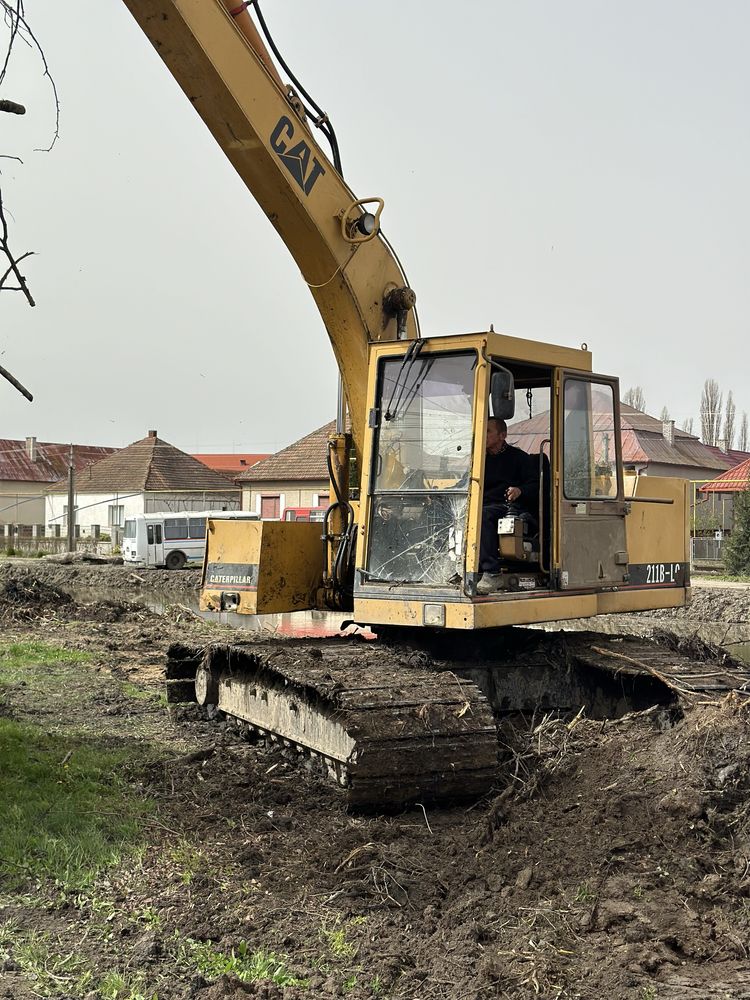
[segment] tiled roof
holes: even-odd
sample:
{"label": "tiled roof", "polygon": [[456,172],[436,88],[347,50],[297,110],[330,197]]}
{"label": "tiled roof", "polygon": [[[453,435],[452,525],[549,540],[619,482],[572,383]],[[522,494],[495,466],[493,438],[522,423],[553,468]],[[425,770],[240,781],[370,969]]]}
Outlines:
{"label": "tiled roof", "polygon": [[[661,464],[724,471],[730,466],[730,459],[718,449],[708,448],[697,438],[678,428],[674,427],[674,444],[670,444],[663,435],[663,424],[661,420],[636,410],[625,404],[621,404],[621,426],[623,461],[624,465]],[[544,411],[530,419],[510,425],[508,432],[508,441],[521,447],[529,453],[538,452],[543,440],[549,436],[549,411]],[[594,412],[594,429],[605,430],[611,418],[610,414]]]}
{"label": "tiled roof", "polygon": [[270,453],[256,454],[248,454],[233,453],[229,454],[195,454],[191,456],[212,469],[232,476],[249,468],[270,456]]}
{"label": "tiled roof", "polygon": [[730,468],[738,465],[750,459],[750,452],[736,449],[729,449],[725,451],[716,446],[705,446],[713,453],[719,457],[724,457],[731,463]]}
{"label": "tiled roof", "polygon": [[330,422],[259,463],[236,477],[236,482],[303,480],[328,480],[327,459],[327,443],[330,436],[335,433],[335,421]]}
{"label": "tiled roof", "polygon": [[[0,439],[0,481],[53,483],[67,475],[71,444],[36,442],[36,459],[32,461],[27,451],[27,444],[25,440]],[[116,452],[115,448],[84,445],[73,445],[74,466],[77,473],[89,465]]]}
{"label": "tiled roof", "polygon": [[[106,493],[130,491],[195,490],[230,490],[234,485],[230,479],[212,470],[194,458],[159,438],[152,432],[145,438],[132,444],[89,467],[76,477],[76,490],[80,493]],[[64,492],[67,488],[66,482],[61,482],[52,487],[49,492]]]}
{"label": "tiled roof", "polygon": [[712,492],[730,493],[739,492],[750,488],[750,458],[740,464],[731,468],[715,479],[699,488],[701,492]]}

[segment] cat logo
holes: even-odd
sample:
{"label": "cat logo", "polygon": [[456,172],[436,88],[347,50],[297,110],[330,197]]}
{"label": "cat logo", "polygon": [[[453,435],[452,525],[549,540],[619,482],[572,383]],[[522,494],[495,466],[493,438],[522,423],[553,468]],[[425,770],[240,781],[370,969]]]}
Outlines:
{"label": "cat logo", "polygon": [[288,117],[282,116],[275,127],[270,138],[271,145],[291,175],[306,195],[310,194],[319,176],[325,174],[325,169],[315,157],[311,157],[311,149],[304,140],[300,140],[290,148],[289,144],[294,138],[294,125]]}

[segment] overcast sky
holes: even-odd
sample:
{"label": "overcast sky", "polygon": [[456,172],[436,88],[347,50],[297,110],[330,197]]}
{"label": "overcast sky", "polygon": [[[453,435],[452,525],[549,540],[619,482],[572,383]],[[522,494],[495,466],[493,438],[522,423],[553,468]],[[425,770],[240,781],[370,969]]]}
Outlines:
{"label": "overcast sky", "polygon": [[[626,4],[593,0],[382,1],[376,5],[348,0],[266,0],[263,11],[290,66],[335,122],[348,183],[361,196],[381,195],[387,203],[382,221],[417,293],[423,334],[434,335],[487,329],[572,346],[588,343],[597,371],[620,376],[622,390],[639,383],[655,416],[665,404],[679,423],[697,412],[703,380],[711,376],[735,395],[739,416],[750,407],[750,366],[747,355],[750,302],[750,59],[750,5],[746,1],[642,0]],[[54,107],[37,60],[21,49],[0,95],[26,104],[26,118],[2,115],[0,152],[22,155],[24,165],[2,160],[2,185],[16,250],[37,252],[23,267],[38,305],[31,310],[19,294],[0,293],[0,360],[36,394],[31,405],[7,385],[0,385],[1,436],[122,446],[157,428],[160,436],[189,451],[273,451],[327,421],[335,412],[336,370],[322,322],[293,260],[119,0],[26,0],[27,15],[42,43],[61,97],[60,138],[52,153],[33,152],[50,141]]]}

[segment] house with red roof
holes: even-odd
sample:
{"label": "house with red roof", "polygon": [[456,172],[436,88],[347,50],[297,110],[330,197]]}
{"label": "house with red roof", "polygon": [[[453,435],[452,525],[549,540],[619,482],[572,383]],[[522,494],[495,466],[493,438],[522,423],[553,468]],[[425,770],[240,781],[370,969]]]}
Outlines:
{"label": "house with red roof", "polygon": [[750,489],[750,456],[746,460],[734,466],[712,480],[699,487],[697,501],[701,516],[700,520],[710,528],[723,533],[731,534],[734,518],[734,501],[738,493]]}
{"label": "house with red roof", "polygon": [[119,449],[108,447],[62,443],[40,442],[33,435],[24,440],[0,439],[0,525],[9,524],[29,526],[45,524],[45,503],[46,489],[52,484],[66,477],[72,450],[74,468],[78,474],[89,465],[115,453]]}
{"label": "house with red roof", "polygon": [[285,448],[261,461],[237,476],[236,481],[242,490],[242,509],[255,511],[265,520],[280,519],[285,508],[327,507],[329,503],[330,482],[327,468],[328,440],[335,431],[335,421],[331,421]]}
{"label": "house with red roof", "polygon": [[[620,414],[623,465],[626,471],[643,476],[661,476],[681,478],[701,482],[712,479],[729,468],[732,463],[730,457],[719,449],[706,446],[695,436],[675,426],[675,422],[661,420],[621,403]],[[531,454],[538,453],[540,447],[550,436],[550,418],[548,409],[528,419],[509,424],[508,441]],[[594,419],[596,431],[600,422],[611,421],[611,409],[598,413],[595,406]]]}
{"label": "house with red roof", "polygon": [[[109,532],[124,525],[125,519],[142,513],[223,510],[239,509],[240,492],[233,481],[162,439],[152,429],[146,437],[89,466],[76,476],[76,522],[84,535],[97,526]],[[63,480],[47,490],[46,522],[50,526],[65,526],[67,515],[67,483]]]}
{"label": "house with red roof", "polygon": [[263,460],[270,457],[270,453],[255,453],[247,454],[233,453],[229,454],[219,453],[193,454],[192,457],[214,470],[232,479]]}

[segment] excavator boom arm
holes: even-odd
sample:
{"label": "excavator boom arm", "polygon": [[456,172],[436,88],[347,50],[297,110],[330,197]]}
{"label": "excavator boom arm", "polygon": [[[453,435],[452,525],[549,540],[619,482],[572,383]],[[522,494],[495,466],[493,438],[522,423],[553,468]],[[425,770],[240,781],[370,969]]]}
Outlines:
{"label": "excavator boom arm", "polygon": [[414,313],[399,264],[377,230],[371,234],[357,227],[366,211],[319,146],[285,90],[246,10],[229,13],[237,5],[231,0],[123,0],[134,17],[258,203],[262,207],[296,261],[323,318],[343,380],[350,411],[355,448],[360,453],[363,440],[369,342],[418,337]]}

